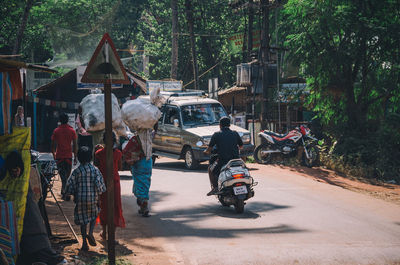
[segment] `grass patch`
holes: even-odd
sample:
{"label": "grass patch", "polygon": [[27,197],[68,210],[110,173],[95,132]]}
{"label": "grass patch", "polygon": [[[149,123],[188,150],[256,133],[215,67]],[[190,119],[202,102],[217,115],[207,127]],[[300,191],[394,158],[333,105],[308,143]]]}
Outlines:
{"label": "grass patch", "polygon": [[256,163],[256,162],[253,156],[248,156],[246,159],[246,163]]}
{"label": "grass patch", "polygon": [[[89,265],[107,265],[108,263],[108,257],[97,257],[88,263],[85,264]],[[116,265],[133,265],[132,263],[124,259],[116,259]]]}

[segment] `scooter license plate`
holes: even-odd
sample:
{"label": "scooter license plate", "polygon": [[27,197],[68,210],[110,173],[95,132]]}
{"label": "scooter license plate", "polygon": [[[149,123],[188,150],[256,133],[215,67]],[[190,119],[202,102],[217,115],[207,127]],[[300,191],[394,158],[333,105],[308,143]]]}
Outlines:
{"label": "scooter license plate", "polygon": [[246,186],[242,185],[244,186],[241,186],[233,187],[234,194],[236,195],[247,194],[248,192]]}

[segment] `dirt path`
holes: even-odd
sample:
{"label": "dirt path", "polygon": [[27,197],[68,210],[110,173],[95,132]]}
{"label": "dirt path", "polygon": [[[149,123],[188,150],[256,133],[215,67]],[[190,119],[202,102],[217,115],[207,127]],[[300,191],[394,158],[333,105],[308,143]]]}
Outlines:
{"label": "dirt path", "polygon": [[[377,198],[400,205],[400,185],[391,184],[365,179],[353,179],[337,173],[331,170],[321,167],[314,168],[310,168],[298,166],[280,166],[276,165],[275,167],[278,167],[296,172],[305,177],[313,179],[319,182],[322,182],[341,187],[350,190],[370,195]],[[258,168],[263,165],[256,165]]]}
{"label": "dirt path", "polygon": [[[116,231],[116,239],[120,242],[116,246],[116,254],[119,259],[124,259],[118,264],[176,264],[181,262],[181,258],[170,248],[168,242],[161,238],[151,237],[152,231],[142,228],[144,219],[131,211],[124,211],[127,227]],[[357,180],[349,179],[330,170],[321,167],[312,169],[298,166],[291,166],[248,164],[249,167],[268,175],[268,171],[273,167],[279,170],[289,170],[307,178],[337,186],[350,190],[362,193],[400,205],[400,185],[384,184],[375,185]],[[50,194],[46,201],[46,205],[53,235],[52,242],[55,249],[63,253],[68,261],[82,261],[88,264],[103,264],[103,261],[107,260],[107,249],[106,242],[100,240],[100,227],[96,225],[95,232],[95,237],[98,242],[97,247],[90,247],[90,252],[83,252],[79,250],[81,242],[78,244],[74,242],[74,238],[67,225],[54,200]],[[61,182],[57,180],[54,185],[54,189],[57,199],[80,239],[80,230],[78,226],[73,223],[73,211],[74,205],[72,201],[67,202],[60,199],[60,186]],[[124,207],[133,207],[133,202],[130,206],[125,204],[131,203],[131,199],[123,201]],[[166,158],[165,161],[171,161]],[[80,264],[78,262],[71,264]]]}
{"label": "dirt path", "polygon": [[[101,239],[99,235],[101,229],[100,225],[96,225],[94,235],[98,245],[95,247],[90,246],[89,252],[80,251],[81,244],[80,227],[74,224],[73,219],[74,203],[71,201],[63,201],[60,196],[61,180],[55,180],[53,189],[58,202],[73,227],[79,239],[79,245],[76,241],[57,205],[53,197],[49,194],[46,200],[46,206],[53,236],[51,239],[54,249],[62,253],[71,264],[94,264],[99,265],[104,263],[107,259],[107,243]],[[135,223],[139,223],[136,219],[143,218],[139,216],[129,216],[126,220],[126,229],[117,229],[115,238],[118,242],[116,248],[117,264],[153,264],[158,265],[173,264],[174,257],[168,254],[163,248],[164,243],[162,239],[152,238],[150,240],[148,236],[143,236],[150,231],[144,231],[135,227]]]}

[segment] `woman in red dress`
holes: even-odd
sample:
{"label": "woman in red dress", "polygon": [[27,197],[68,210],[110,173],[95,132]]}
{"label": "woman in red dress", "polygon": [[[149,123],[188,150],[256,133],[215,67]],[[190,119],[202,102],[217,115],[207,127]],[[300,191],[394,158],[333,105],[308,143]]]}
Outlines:
{"label": "woman in red dress", "polygon": [[[118,227],[125,228],[125,222],[122,211],[121,194],[120,182],[120,178],[118,170],[122,168],[122,152],[115,147],[113,149],[113,168],[114,190],[114,220],[115,228]],[[102,226],[103,232],[102,230],[101,237],[106,240],[107,210],[107,191],[102,193],[100,199],[100,223]],[[106,172],[106,152],[105,148],[101,148],[95,152],[95,164],[99,169],[103,175],[104,181],[107,185]],[[113,132],[112,136],[113,138],[113,145],[115,146],[116,142],[116,136]],[[105,142],[105,133],[103,136],[103,142]]]}

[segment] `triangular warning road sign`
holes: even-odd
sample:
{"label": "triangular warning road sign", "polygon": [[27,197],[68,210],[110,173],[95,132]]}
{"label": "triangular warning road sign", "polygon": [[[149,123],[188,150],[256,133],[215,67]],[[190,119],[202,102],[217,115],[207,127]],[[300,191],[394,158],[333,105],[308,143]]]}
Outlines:
{"label": "triangular warning road sign", "polygon": [[89,62],[84,74],[81,80],[84,83],[110,83],[129,84],[130,82],[127,75],[122,63],[117,53],[114,45],[108,33],[105,33]]}

